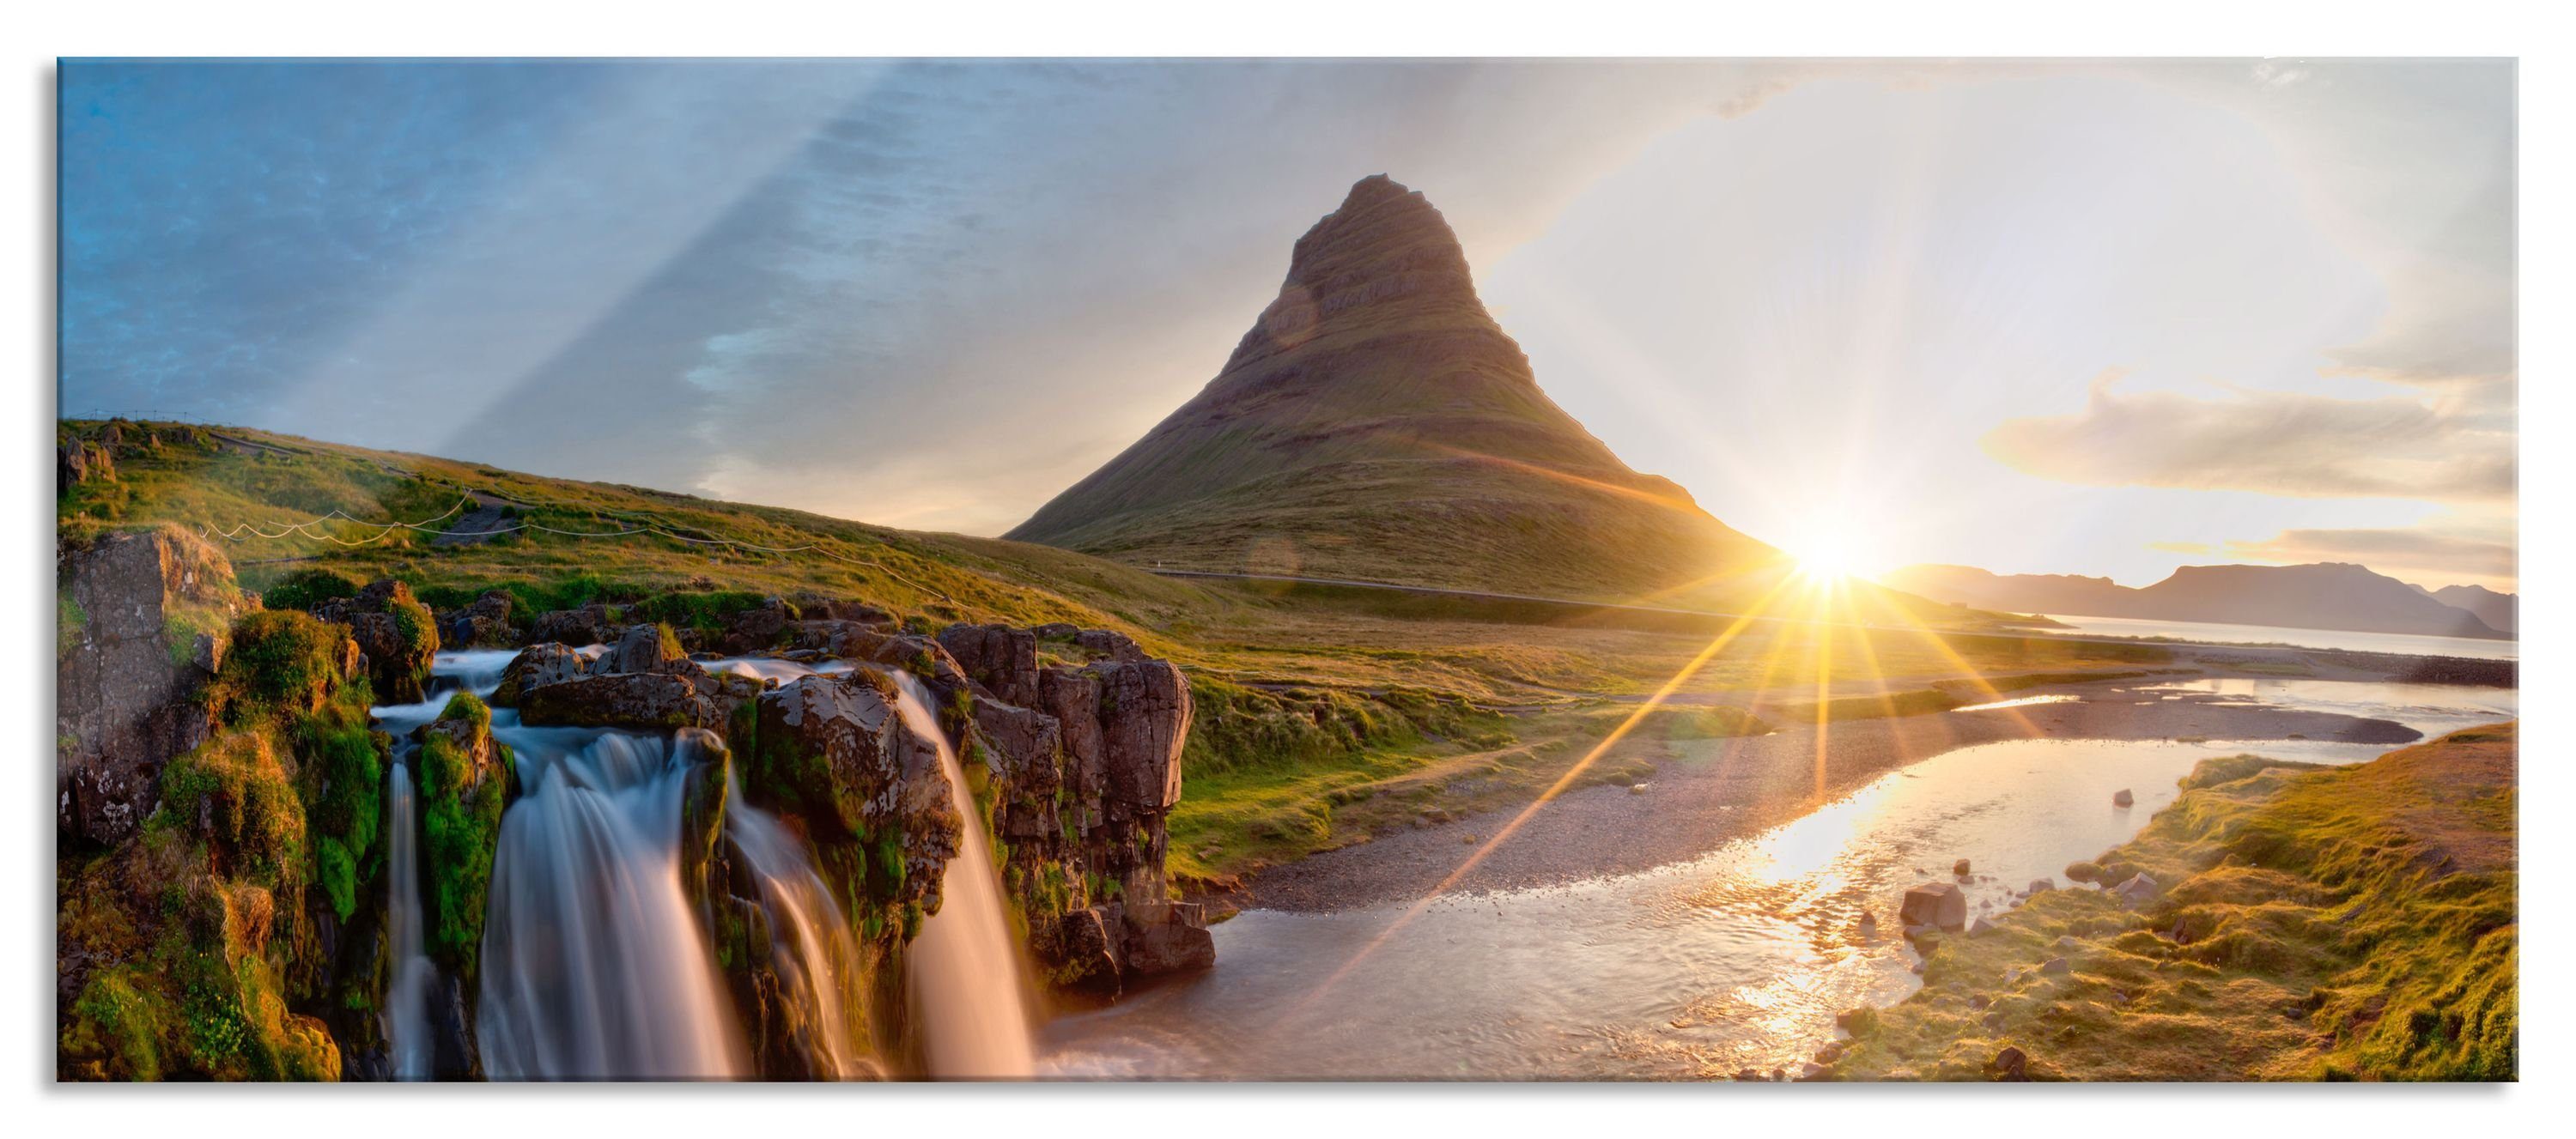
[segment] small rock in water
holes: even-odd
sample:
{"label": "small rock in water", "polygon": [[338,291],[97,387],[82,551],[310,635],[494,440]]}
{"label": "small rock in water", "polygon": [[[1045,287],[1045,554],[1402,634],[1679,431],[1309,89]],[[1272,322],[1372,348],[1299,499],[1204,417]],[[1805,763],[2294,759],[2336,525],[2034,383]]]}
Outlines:
{"label": "small rock in water", "polygon": [[1735,1073],[1733,1079],[1740,1082],[1758,1082],[1764,1079],[1763,1075],[1758,1070],[1751,1068],[1744,1068]]}
{"label": "small rock in water", "polygon": [[1824,1065],[1813,1062],[1803,1064],[1797,1079],[1802,1082],[1815,1082],[1825,1080],[1830,1072]]}
{"label": "small rock in water", "polygon": [[2026,891],[2026,895],[2033,895],[2054,890],[2056,886],[2052,879],[2041,878],[2032,880]]}
{"label": "small rock in water", "polygon": [[1647,794],[1650,786],[1648,783],[1640,782],[1629,786],[1628,790],[1631,795],[1642,795]]}
{"label": "small rock in water", "polygon": [[1982,1025],[1990,1031],[1999,1030],[2004,1022],[2004,1015],[1999,1011],[1987,1013],[1981,1020]]}
{"label": "small rock in water", "polygon": [[2135,801],[2131,790],[2125,788],[2116,792],[2113,797],[2113,802],[2116,807],[2131,807]]}
{"label": "small rock in water", "polygon": [[1969,859],[1961,858],[1956,861],[1953,866],[1953,875],[1964,878],[1971,875],[1971,863]]}
{"label": "small rock in water", "polygon": [[1935,881],[1906,890],[1899,915],[1909,925],[1930,925],[1948,929],[1965,928],[1968,916],[1966,897],[1956,884]]}
{"label": "small rock in water", "polygon": [[1990,998],[1982,994],[1970,996],[1968,1004],[1972,1011],[1981,1011],[1987,1009],[1992,1003]]}

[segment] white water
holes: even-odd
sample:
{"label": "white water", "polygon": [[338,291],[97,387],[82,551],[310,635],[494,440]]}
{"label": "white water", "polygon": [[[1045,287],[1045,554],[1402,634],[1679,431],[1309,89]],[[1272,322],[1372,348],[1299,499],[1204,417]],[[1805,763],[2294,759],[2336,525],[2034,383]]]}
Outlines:
{"label": "white water", "polygon": [[494,734],[514,749],[526,794],[510,808],[502,823],[483,946],[477,1029],[484,1070],[492,1079],[616,1079],[737,1078],[746,1074],[745,1050],[704,934],[679,882],[678,839],[688,768],[699,759],[694,742],[618,732],[519,727],[514,718],[495,713]]}
{"label": "white water", "polygon": [[835,675],[854,671],[856,666],[851,662],[834,659],[808,663],[768,657],[727,657],[696,662],[711,674],[731,674],[766,680],[786,682],[810,675]]}
{"label": "white water", "polygon": [[[690,740],[587,728],[524,726],[510,709],[494,709],[493,735],[512,750],[525,793],[504,816],[491,886],[477,1014],[479,1043],[486,1074],[495,1079],[738,1078],[752,1074],[736,1014],[679,877],[678,840],[688,769],[702,758]],[[1023,1079],[1032,1072],[1031,1005],[1008,928],[990,850],[959,763],[915,681],[905,676],[897,708],[911,729],[936,745],[965,832],[943,887],[945,902],[911,947],[909,979],[932,1076]],[[850,1023],[858,956],[850,925],[797,835],[730,785],[725,833],[747,862],[773,933],[776,971],[788,998],[813,1027],[816,1074],[847,1079],[874,1073]],[[387,1029],[397,1079],[428,1079],[435,1049],[428,1007],[438,971],[424,953],[414,788],[407,767],[397,763],[387,781],[394,974],[387,1000]],[[400,737],[436,719],[456,689],[489,697],[513,653],[502,649],[438,653],[428,700],[371,709],[379,727]],[[710,670],[779,680],[851,670],[844,661],[803,664],[764,657],[701,662]]]}
{"label": "white water", "polygon": [[414,814],[414,786],[406,765],[397,761],[388,774],[387,841],[391,897],[388,933],[393,964],[386,1002],[386,1029],[393,1079],[414,1081],[430,1079],[434,1049],[427,1007],[437,970],[425,953]]}
{"label": "white water", "polygon": [[855,982],[858,954],[847,919],[811,863],[801,842],[775,817],[743,801],[738,781],[729,777],[725,829],[760,885],[762,906],[777,942],[772,961],[784,988],[819,1026],[817,1075],[853,1080],[871,1071],[852,1044],[848,1014],[850,988]]}
{"label": "white water", "polygon": [[1034,1070],[1031,1008],[1001,900],[1000,885],[981,820],[960,765],[916,679],[898,672],[898,711],[911,731],[934,744],[951,787],[952,804],[962,820],[960,850],[945,868],[942,908],[928,919],[908,951],[908,977],[930,1075],[941,1078],[1028,1079]]}

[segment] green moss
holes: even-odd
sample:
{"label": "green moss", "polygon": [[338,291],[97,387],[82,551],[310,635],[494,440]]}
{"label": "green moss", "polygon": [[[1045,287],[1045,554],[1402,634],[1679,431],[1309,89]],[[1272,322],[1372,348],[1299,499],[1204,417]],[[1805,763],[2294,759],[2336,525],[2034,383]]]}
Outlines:
{"label": "green moss", "polygon": [[[687,628],[703,633],[718,631],[742,613],[763,607],[768,596],[759,592],[736,590],[711,591],[673,591],[648,596],[634,604],[629,615],[631,619]],[[789,616],[793,620],[797,616],[791,605]]]}
{"label": "green moss", "polygon": [[[1923,990],[1880,1013],[1881,1029],[1858,1039],[1836,1069],[1845,1078],[1985,1078],[1983,1063],[2007,1043],[2024,1047],[2039,1078],[2118,1080],[2512,1080],[2518,1073],[2516,872],[2513,867],[2514,733],[2510,725],[2445,738],[2352,767],[2326,768],[2239,756],[2208,760],[2182,782],[2186,790],[2132,841],[2088,865],[2103,882],[2142,871],[2167,887],[2134,910],[2108,891],[2069,889],[2037,894],[1978,939],[1947,939],[1928,962]],[[2038,974],[2035,967],[2056,956],[2071,964],[2063,975]]]}
{"label": "green moss", "polygon": [[158,1025],[167,1015],[155,1008],[156,996],[132,983],[133,966],[118,966],[94,972],[74,1003],[70,1026],[66,1029],[61,1046],[65,1054],[102,1056],[105,1066],[103,1074],[112,1079],[156,1081],[163,1077]]}
{"label": "green moss", "polygon": [[359,583],[345,575],[326,569],[296,570],[281,577],[259,592],[263,605],[272,610],[310,610],[326,601],[354,597],[359,591]]}
{"label": "green moss", "polygon": [[452,695],[440,714],[439,720],[464,720],[470,722],[478,734],[490,732],[491,716],[489,707],[472,692],[461,690]]}
{"label": "green moss", "polygon": [[301,612],[272,610],[247,613],[233,625],[230,644],[215,689],[222,701],[243,703],[252,712],[282,709],[309,711],[324,704],[343,680],[339,669],[346,632]]}
{"label": "green moss", "polygon": [[214,847],[236,874],[287,895],[302,884],[307,863],[305,815],[271,739],[264,729],[227,729],[198,748],[173,759],[163,771],[161,804],[153,819],[161,826],[189,828]]}
{"label": "green moss", "polygon": [[304,770],[301,786],[314,859],[313,880],[322,886],[336,915],[345,922],[356,912],[362,885],[372,878],[383,855],[379,842],[388,739],[367,729],[363,722],[315,716],[303,725],[298,749]]}
{"label": "green moss", "polygon": [[57,587],[57,660],[67,655],[80,644],[86,634],[87,614],[68,589]]}
{"label": "green moss", "polygon": [[492,866],[506,794],[504,778],[477,778],[466,755],[441,732],[428,732],[419,753],[425,878],[431,888],[425,902],[429,949],[432,957],[457,970],[470,983],[476,977]]}

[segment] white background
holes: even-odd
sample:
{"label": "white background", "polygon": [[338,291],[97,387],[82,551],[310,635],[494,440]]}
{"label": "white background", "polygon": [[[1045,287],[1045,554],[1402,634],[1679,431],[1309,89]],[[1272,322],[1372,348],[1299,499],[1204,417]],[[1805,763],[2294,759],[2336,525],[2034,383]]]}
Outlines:
{"label": "white background", "polygon": [[1261,4],[995,2],[952,6],[748,1],[574,5],[458,0],[430,4],[17,2],[4,20],[18,60],[7,130],[9,333],[25,363],[7,434],[22,482],[5,499],[7,667],[0,674],[0,722],[17,728],[5,801],[16,830],[0,956],[1,1133],[36,1136],[431,1136],[653,1134],[886,1137],[1003,1135],[1165,1137],[1560,1135],[1578,1137],[1904,1132],[2036,1136],[2565,1133],[2571,1102],[2567,829],[2551,818],[2568,797],[2567,731],[2548,698],[2527,701],[2525,799],[2544,813],[2524,825],[2523,1084],[2499,1088],[2216,1087],[1422,1086],[1326,1086],[141,1088],[54,1087],[52,816],[46,721],[52,696],[41,586],[50,570],[53,388],[53,58],[100,55],[2012,55],[2472,55],[2521,57],[2523,308],[2523,436],[2539,444],[2523,454],[2524,689],[2567,692],[2566,524],[2568,401],[2568,173],[2569,43],[2543,8],[2496,3],[1779,3],[1731,8],[1622,2],[1437,4],[1295,0]]}

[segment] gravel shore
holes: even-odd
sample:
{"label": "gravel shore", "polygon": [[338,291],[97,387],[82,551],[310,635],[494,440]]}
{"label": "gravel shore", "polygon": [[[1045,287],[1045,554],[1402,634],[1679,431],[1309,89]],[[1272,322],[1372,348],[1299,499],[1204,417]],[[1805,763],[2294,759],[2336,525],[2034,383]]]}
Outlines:
{"label": "gravel shore", "polygon": [[[1680,758],[1664,763],[1643,795],[1615,785],[1570,792],[1544,806],[1447,889],[1470,892],[1560,884],[1600,875],[1633,872],[1694,858],[1726,842],[1793,819],[1892,770],[1958,747],[2024,738],[2131,740],[2187,737],[2253,741],[2296,738],[2393,745],[2415,741],[2420,733],[2394,722],[2223,700],[2199,694],[2138,693],[2122,687],[2084,686],[2079,701],[1830,724],[1821,765],[1813,726],[1761,736],[1676,745]],[[1415,900],[1436,889],[1523,809],[1516,807],[1382,836],[1264,871],[1249,884],[1247,905],[1312,913]]]}

